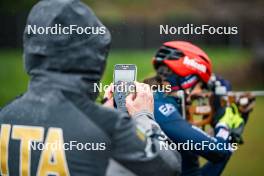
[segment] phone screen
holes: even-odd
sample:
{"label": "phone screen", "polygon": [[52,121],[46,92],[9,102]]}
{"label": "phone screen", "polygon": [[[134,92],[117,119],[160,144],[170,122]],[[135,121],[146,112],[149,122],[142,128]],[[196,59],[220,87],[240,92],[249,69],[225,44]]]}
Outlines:
{"label": "phone screen", "polygon": [[135,70],[115,70],[114,76],[115,78],[114,82],[115,81],[116,82],[120,81],[131,82],[135,81]]}
{"label": "phone screen", "polygon": [[114,79],[114,81],[115,83],[119,81],[132,82],[133,82],[137,79],[135,78],[136,76],[136,69],[125,69],[127,70],[121,69],[115,69],[114,76],[115,81]]}

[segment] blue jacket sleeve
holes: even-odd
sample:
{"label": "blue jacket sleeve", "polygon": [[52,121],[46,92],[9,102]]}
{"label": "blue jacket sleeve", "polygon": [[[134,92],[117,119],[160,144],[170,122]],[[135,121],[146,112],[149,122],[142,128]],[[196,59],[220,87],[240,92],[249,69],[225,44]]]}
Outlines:
{"label": "blue jacket sleeve", "polygon": [[228,145],[227,138],[229,134],[223,127],[216,128],[216,136],[212,137],[210,136],[199,128],[195,126],[190,125],[187,121],[182,118],[178,110],[173,104],[165,102],[155,101],[155,118],[164,132],[174,143],[178,144],[177,149],[182,150],[179,146],[180,143],[190,143],[193,147],[188,149],[212,162],[218,162],[223,160],[227,158],[231,155],[231,150],[227,147]]}
{"label": "blue jacket sleeve", "polygon": [[225,167],[229,160],[231,155],[228,157],[227,157],[221,161],[217,163],[213,163],[209,161],[201,168],[201,172],[202,176],[220,176],[222,173]]}

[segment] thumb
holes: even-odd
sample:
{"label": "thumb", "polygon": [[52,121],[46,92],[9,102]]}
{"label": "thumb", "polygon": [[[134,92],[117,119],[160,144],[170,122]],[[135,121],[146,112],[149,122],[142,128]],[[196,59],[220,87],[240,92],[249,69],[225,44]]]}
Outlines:
{"label": "thumb", "polygon": [[113,108],[114,106],[114,101],[112,96],[111,98],[106,101],[103,105],[103,106],[108,107],[109,107]]}

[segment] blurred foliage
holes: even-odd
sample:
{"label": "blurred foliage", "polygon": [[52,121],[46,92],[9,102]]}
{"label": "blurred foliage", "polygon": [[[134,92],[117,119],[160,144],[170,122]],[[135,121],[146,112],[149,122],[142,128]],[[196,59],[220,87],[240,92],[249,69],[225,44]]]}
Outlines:
{"label": "blurred foliage", "polygon": [[19,0],[15,1],[11,0],[1,0],[0,3],[0,11],[3,13],[13,14],[17,14],[21,12],[29,11],[33,5],[37,2],[39,1],[35,0]]}
{"label": "blurred foliage", "polygon": [[[264,1],[260,0],[253,0],[249,1],[241,0],[232,1],[222,0],[214,0],[216,1],[208,0],[187,1],[175,0],[83,0],[83,2],[87,4],[95,11],[98,16],[104,20],[111,21],[119,21],[124,19],[141,20],[148,21],[152,22],[152,21],[156,22],[165,18],[193,18],[197,19],[212,18],[220,18],[223,20],[230,20],[234,18],[239,19],[244,15],[249,16],[249,18],[257,18],[263,15],[264,5]],[[0,0],[0,8],[1,12],[7,13],[18,14],[21,12],[28,12],[30,9],[38,0],[20,0],[16,1],[8,0]],[[246,11],[248,13],[243,13]]]}
{"label": "blurred foliage", "polygon": [[[161,0],[163,1],[157,0],[83,0],[83,2],[90,6],[96,13],[99,17],[108,21],[119,21],[124,19],[124,18],[128,19],[133,18],[131,19],[141,20],[146,19],[144,20],[156,21],[163,18],[174,16],[181,14],[188,14],[192,16],[199,16],[194,7],[193,4],[199,5],[200,4],[195,2],[191,3],[187,1],[171,0]],[[4,13],[13,14],[18,14],[22,12],[27,12],[31,9],[34,4],[38,2],[38,0],[21,0],[17,1],[3,0],[0,3],[0,11]]]}
{"label": "blurred foliage", "polygon": [[188,6],[188,3],[179,1],[171,0],[162,0],[164,1],[156,0],[102,0],[98,1],[92,0],[83,0],[90,6],[91,6],[98,16],[103,19],[107,21],[120,21],[125,19],[132,20],[140,21],[144,20],[150,22],[155,21],[155,22],[172,15],[174,16],[184,11],[188,11],[189,8],[192,8],[192,6]]}

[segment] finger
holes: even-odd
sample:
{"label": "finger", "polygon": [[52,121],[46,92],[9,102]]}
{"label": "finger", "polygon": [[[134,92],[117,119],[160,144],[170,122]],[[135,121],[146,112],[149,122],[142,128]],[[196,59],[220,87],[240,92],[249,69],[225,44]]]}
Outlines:
{"label": "finger", "polygon": [[103,106],[108,107],[109,107],[113,108],[114,106],[113,97],[109,99],[103,104]]}
{"label": "finger", "polygon": [[147,84],[141,83],[136,83],[136,89],[138,96],[146,95],[147,92],[151,92],[150,91],[146,85]]}
{"label": "finger", "polygon": [[140,83],[135,81],[134,83],[136,87],[136,89],[137,91],[141,89],[140,87]]}
{"label": "finger", "polygon": [[153,97],[153,92],[151,90],[149,85],[144,84],[143,86],[144,88],[144,92],[143,92],[145,96],[149,99],[152,99]]}
{"label": "finger", "polygon": [[143,86],[144,91],[150,93],[151,91],[150,86],[147,84],[142,83],[142,88]]}
{"label": "finger", "polygon": [[126,102],[133,102],[133,94],[129,94],[126,98]]}
{"label": "finger", "polygon": [[114,87],[112,82],[106,90],[104,95],[104,99],[105,98],[111,99],[109,98],[113,97],[113,92],[114,90],[113,89]]}

